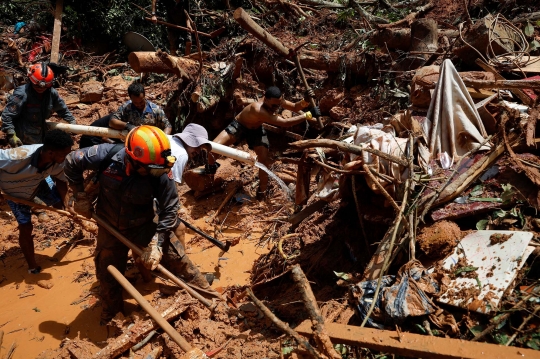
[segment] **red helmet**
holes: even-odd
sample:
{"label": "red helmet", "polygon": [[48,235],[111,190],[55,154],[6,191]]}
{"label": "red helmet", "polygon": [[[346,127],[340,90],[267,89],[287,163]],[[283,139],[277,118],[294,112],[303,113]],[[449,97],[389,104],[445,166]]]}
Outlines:
{"label": "red helmet", "polygon": [[38,86],[42,88],[48,88],[52,87],[54,78],[54,74],[50,67],[45,63],[39,63],[31,66],[28,72],[28,76],[33,85]]}

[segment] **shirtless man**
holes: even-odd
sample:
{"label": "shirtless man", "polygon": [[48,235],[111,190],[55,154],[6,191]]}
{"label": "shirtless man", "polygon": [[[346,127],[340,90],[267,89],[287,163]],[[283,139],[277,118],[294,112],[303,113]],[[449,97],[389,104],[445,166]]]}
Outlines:
{"label": "shirtless man", "polygon": [[[260,100],[245,107],[236,117],[227,128],[220,133],[212,142],[228,146],[241,141],[245,138],[248,144],[249,148],[254,150],[258,157],[258,161],[267,166],[269,165],[269,142],[265,130],[262,126],[263,122],[280,127],[290,127],[300,123],[313,117],[320,117],[321,113],[318,107],[311,108],[304,114],[287,119],[276,114],[280,107],[295,112],[297,112],[309,106],[308,97],[314,97],[313,90],[310,89],[306,94],[306,99],[293,103],[284,99],[279,88],[274,86],[267,88],[264,97]],[[262,198],[265,196],[268,182],[268,174],[264,171],[259,169],[259,188],[257,192],[257,197]],[[210,168],[214,167],[217,169],[212,156],[208,156],[208,163]]]}

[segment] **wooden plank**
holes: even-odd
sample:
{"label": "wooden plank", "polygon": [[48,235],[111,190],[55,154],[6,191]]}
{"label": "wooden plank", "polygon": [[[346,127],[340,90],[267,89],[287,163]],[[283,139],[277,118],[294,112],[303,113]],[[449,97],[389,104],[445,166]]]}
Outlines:
{"label": "wooden plank", "polygon": [[51,49],[51,57],[50,61],[53,63],[57,63],[59,59],[59,50],[61,34],[62,21],[63,5],[63,0],[56,0],[56,5],[54,25],[53,32],[52,44]]}
{"label": "wooden plank", "polygon": [[[458,359],[462,358],[469,359],[489,359],[540,358],[540,352],[528,349],[455,339],[391,331],[332,323],[326,323],[325,326],[333,343],[351,345],[414,358]],[[306,320],[294,329],[301,335],[311,336],[313,332],[311,328],[312,324],[310,320]]]}
{"label": "wooden plank", "polygon": [[[480,58],[475,61],[478,66],[479,66],[486,71],[489,72],[493,73],[497,81],[498,80],[505,80],[505,78],[499,73],[498,73],[496,69],[483,61]],[[532,99],[520,89],[512,89],[511,92],[516,96],[525,104],[529,106],[533,106],[534,104],[534,100]]]}
{"label": "wooden plank", "polygon": [[[519,68],[515,68],[515,69],[511,71],[516,71],[518,72],[522,71],[528,73],[540,73],[540,56],[531,56],[528,58],[524,56],[523,59],[527,60],[528,59],[529,59],[529,63],[524,67]],[[515,58],[515,56],[508,56],[509,60]]]}

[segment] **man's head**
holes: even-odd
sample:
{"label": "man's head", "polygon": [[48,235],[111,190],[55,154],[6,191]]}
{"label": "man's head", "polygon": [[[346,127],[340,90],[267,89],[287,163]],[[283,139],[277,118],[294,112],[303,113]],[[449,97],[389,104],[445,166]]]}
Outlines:
{"label": "man's head", "polygon": [[267,88],[264,96],[263,105],[270,113],[274,113],[278,111],[278,110],[281,105],[282,99],[282,95],[281,91],[278,87],[274,86],[272,86]]}
{"label": "man's head", "polygon": [[128,94],[133,104],[139,111],[143,111],[145,109],[146,105],[145,92],[144,87],[141,83],[137,82],[133,82],[128,88]]}
{"label": "man's head", "polygon": [[127,135],[125,143],[126,157],[129,162],[130,168],[126,171],[129,175],[132,168],[142,176],[150,175],[159,177],[163,174],[168,173],[176,161],[175,157],[171,153],[171,149],[169,140],[163,131],[156,126],[143,125],[134,129]]}
{"label": "man's head", "polygon": [[211,151],[211,145],[208,139],[208,134],[206,130],[203,126],[196,124],[191,123],[186,126],[183,132],[175,134],[174,136],[180,138],[184,144],[187,154],[190,159],[197,155],[201,154],[202,150],[207,151]]}
{"label": "man's head", "polygon": [[42,150],[40,156],[44,163],[55,163],[59,164],[63,163],[66,157],[71,151],[71,147],[73,146],[74,142],[71,136],[67,133],[58,129],[54,129],[46,132],[44,137]]}
{"label": "man's head", "polygon": [[54,74],[51,68],[45,63],[38,63],[31,66],[28,71],[28,76],[34,90],[39,93],[43,93],[44,92],[52,87],[54,78]]}

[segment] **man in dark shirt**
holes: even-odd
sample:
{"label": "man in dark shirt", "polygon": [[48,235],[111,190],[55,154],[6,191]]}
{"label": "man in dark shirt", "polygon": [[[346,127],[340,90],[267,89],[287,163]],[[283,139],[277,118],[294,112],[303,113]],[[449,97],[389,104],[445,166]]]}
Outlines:
{"label": "man in dark shirt", "polygon": [[[186,281],[203,288],[209,288],[207,280],[187,256],[182,245],[174,233],[180,222],[177,216],[179,201],[175,183],[169,173],[175,161],[171,154],[170,143],[166,135],[156,127],[143,125],[130,132],[126,139],[125,147],[108,159],[108,153],[115,145],[103,144],[77,150],[68,155],[65,164],[65,174],[74,197],[73,209],[79,214],[90,217],[92,212],[92,202],[83,187],[83,174],[85,170],[99,170],[102,163],[109,160],[110,164],[98,175],[99,193],[95,212],[136,245],[145,248],[139,260],[147,269],[154,270],[160,262],[177,276],[182,276]],[[103,305],[102,324],[106,323],[123,309],[122,287],[107,270],[108,265],[114,265],[122,274],[126,269],[128,248],[105,229],[99,226],[95,253],[96,275],[100,282],[100,293]],[[158,224],[154,223],[154,201],[156,201]]]}
{"label": "man in dark shirt", "polygon": [[66,121],[71,124],[76,124],[76,121],[63,100],[52,86],[54,79],[54,74],[51,68],[44,63],[39,63],[30,67],[28,74],[30,82],[15,89],[12,96],[11,95],[1,116],[2,124],[1,130],[7,135],[8,142],[12,148],[24,145],[39,144],[43,143],[44,136],[47,129],[45,121],[55,112]]}

